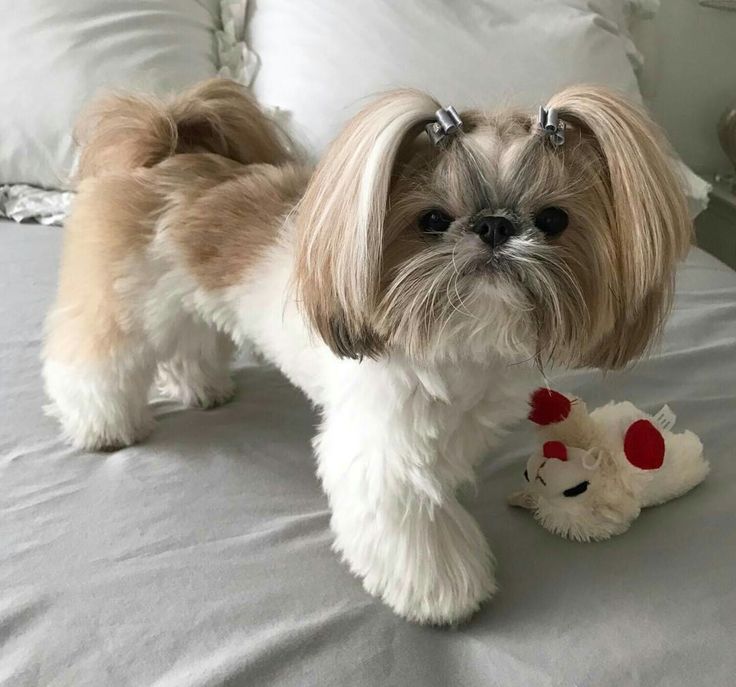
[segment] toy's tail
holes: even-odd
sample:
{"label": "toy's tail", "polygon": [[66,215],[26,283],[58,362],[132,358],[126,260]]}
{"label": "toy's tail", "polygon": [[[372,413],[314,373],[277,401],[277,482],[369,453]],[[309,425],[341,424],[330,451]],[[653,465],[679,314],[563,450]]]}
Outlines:
{"label": "toy's tail", "polygon": [[166,101],[148,96],[123,94],[105,96],[92,103],[81,118],[74,134],[81,148],[76,176],[78,182],[89,177],[143,167],[151,167],[176,154],[189,153],[214,153],[245,164],[264,162],[277,164],[288,160],[286,138],[274,123],[264,114],[245,88],[230,80],[214,79],[199,84],[176,98]]}

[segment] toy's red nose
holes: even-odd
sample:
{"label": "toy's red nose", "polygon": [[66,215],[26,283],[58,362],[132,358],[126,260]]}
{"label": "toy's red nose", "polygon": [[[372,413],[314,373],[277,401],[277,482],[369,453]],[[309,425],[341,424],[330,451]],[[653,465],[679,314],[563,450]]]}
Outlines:
{"label": "toy's red nose", "polygon": [[562,461],[567,461],[568,458],[566,446],[560,441],[549,441],[544,443],[543,448],[543,456],[547,459],[558,459]]}

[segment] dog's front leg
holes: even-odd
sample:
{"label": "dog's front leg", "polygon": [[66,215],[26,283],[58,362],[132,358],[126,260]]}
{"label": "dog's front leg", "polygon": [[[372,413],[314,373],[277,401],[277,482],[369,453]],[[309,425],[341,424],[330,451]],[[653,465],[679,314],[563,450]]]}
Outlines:
{"label": "dog's front leg", "polygon": [[[365,589],[385,602],[399,614],[419,623],[448,624],[468,618],[495,590],[491,552],[476,522],[455,498],[454,489],[462,478],[459,468],[465,456],[443,456],[442,446],[447,444],[441,418],[432,418],[431,402],[417,401],[416,394],[401,398],[372,389],[354,390],[326,408],[322,430],[315,440],[321,478],[330,501],[335,545],[353,572],[362,578]],[[454,448],[462,451],[467,442],[459,441]]]}

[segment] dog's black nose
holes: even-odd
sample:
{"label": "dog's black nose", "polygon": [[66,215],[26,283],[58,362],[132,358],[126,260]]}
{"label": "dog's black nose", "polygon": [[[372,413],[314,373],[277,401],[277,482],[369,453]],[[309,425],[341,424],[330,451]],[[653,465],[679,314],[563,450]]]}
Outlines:
{"label": "dog's black nose", "polygon": [[476,220],[472,227],[472,231],[477,234],[482,240],[493,248],[498,247],[506,242],[509,238],[517,233],[516,227],[512,221],[506,217],[502,216],[483,216]]}

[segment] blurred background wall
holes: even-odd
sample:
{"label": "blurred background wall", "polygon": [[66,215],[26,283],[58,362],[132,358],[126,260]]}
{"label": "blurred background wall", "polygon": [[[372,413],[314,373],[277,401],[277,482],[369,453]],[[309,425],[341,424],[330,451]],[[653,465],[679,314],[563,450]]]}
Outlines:
{"label": "blurred background wall", "polygon": [[729,171],[731,165],[719,146],[715,126],[723,110],[729,105],[736,107],[736,12],[701,6],[697,0],[660,0],[659,12],[652,20],[640,22],[636,30],[636,42],[645,57],[645,66],[640,81],[646,102],[668,134],[671,141],[684,160],[697,172],[703,174]]}

